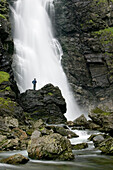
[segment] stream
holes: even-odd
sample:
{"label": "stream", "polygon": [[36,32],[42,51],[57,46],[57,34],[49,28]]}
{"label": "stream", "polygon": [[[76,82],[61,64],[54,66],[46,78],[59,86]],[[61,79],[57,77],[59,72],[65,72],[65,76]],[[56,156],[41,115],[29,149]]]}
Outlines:
{"label": "stream", "polygon": [[[0,163],[0,170],[46,170],[87,170],[102,170],[100,169],[109,170],[113,170],[113,156],[104,155],[103,156],[99,150],[95,150],[94,146],[92,142],[87,140],[90,135],[93,134],[98,134],[98,132],[97,131],[85,130],[73,130],[75,133],[79,135],[79,137],[77,138],[70,139],[70,140],[72,144],[76,144],[86,142],[88,143],[88,147],[87,149],[77,150],[73,150],[73,152],[75,155],[75,160],[71,161],[48,161],[34,160],[30,159],[30,160],[27,164],[23,165],[14,165],[4,164]],[[19,153],[27,157],[28,157],[27,152],[28,151],[11,151],[7,152],[1,152],[0,155],[0,159],[3,158],[5,158],[15,154]]]}

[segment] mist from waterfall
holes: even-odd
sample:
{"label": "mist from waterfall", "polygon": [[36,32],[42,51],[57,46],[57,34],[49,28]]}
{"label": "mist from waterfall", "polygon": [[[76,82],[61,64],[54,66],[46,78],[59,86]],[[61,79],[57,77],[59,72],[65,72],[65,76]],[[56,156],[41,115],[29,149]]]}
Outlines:
{"label": "mist from waterfall", "polygon": [[[57,39],[53,35],[52,25],[50,18],[53,18],[55,14],[53,0],[18,0],[14,2],[14,7],[11,7],[12,12],[14,21],[14,37],[15,53],[13,63],[12,65],[14,72],[16,82],[21,93],[28,89],[32,89],[32,81],[35,77],[37,80],[37,89],[41,88],[45,85],[49,83],[59,87],[62,93],[62,94],[66,101],[67,105],[67,111],[65,115],[68,120],[73,120],[81,114],[79,109],[74,99],[73,95],[71,91],[65,74],[62,68],[61,64],[61,60],[63,53],[62,49]],[[49,15],[47,14],[49,10]]]}

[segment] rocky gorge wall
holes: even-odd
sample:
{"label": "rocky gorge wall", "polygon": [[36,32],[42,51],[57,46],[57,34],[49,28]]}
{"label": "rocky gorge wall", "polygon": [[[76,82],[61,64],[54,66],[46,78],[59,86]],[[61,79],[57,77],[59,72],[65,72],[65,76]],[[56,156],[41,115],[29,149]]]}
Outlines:
{"label": "rocky gorge wall", "polygon": [[87,109],[96,106],[100,106],[109,107],[112,111],[113,107],[112,105],[113,101],[113,0],[72,0],[68,1],[64,0],[55,0],[55,8],[56,14],[55,12],[56,30],[56,36],[59,40],[62,46],[64,54],[62,60],[62,64],[66,73],[66,74],[74,92],[74,94],[77,100],[78,104]]}

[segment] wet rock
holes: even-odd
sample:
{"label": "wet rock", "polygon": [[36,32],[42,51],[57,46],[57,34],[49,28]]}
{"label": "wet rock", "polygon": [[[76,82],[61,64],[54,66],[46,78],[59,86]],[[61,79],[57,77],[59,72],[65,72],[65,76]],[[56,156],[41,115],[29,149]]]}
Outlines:
{"label": "wet rock", "polygon": [[18,120],[14,118],[10,117],[5,117],[5,124],[7,127],[14,128],[19,126]]}
{"label": "wet rock", "polygon": [[67,125],[70,127],[76,126],[75,125],[73,121],[72,121],[67,121]]}
{"label": "wet rock", "polygon": [[37,120],[33,125],[34,130],[35,129],[39,129],[40,128],[45,127],[45,125],[46,125],[42,119]]}
{"label": "wet rock", "polygon": [[20,149],[19,144],[19,139],[18,138],[12,139],[7,139],[7,137],[1,141],[0,144],[0,151],[6,151],[15,150],[19,150]]}
{"label": "wet rock", "polygon": [[33,159],[40,159],[53,160],[57,159],[62,160],[70,160],[74,159],[74,156],[71,149],[71,144],[69,140],[64,137],[63,137],[59,134],[55,133],[53,134],[47,135],[40,137],[37,138],[30,141],[27,149],[29,157]]}
{"label": "wet rock", "polygon": [[102,141],[104,141],[104,139],[103,135],[98,135],[94,137],[92,138],[94,139],[92,139],[95,146],[95,147],[99,147],[98,146]]}
{"label": "wet rock", "polygon": [[98,149],[99,149],[103,152],[102,153],[106,154],[113,155],[113,138],[109,137],[109,138],[104,140],[104,141],[99,144]]}
{"label": "wet rock", "polygon": [[84,149],[88,148],[88,144],[86,143],[79,143],[81,144],[72,145],[72,150],[77,150]]}
{"label": "wet rock", "polygon": [[37,130],[35,130],[32,134],[31,139],[32,141],[37,139],[37,138],[41,137],[41,132]]}
{"label": "wet rock", "polygon": [[101,126],[95,123],[90,120],[89,119],[87,126],[85,126],[89,129],[94,130],[101,130]]}
{"label": "wet rock", "polygon": [[16,154],[7,158],[2,159],[0,162],[3,163],[11,164],[15,165],[22,164],[26,164],[29,160],[29,159],[20,154]]}
{"label": "wet rock", "polygon": [[53,130],[54,130],[55,133],[58,133],[63,136],[67,136],[69,138],[73,138],[80,137],[75,133],[73,132],[68,129],[66,129],[63,127],[55,126]]}
{"label": "wet rock", "polygon": [[88,122],[87,121],[87,120],[83,114],[82,115],[73,121],[75,126],[86,126]]}
{"label": "wet rock", "polygon": [[20,95],[20,103],[22,107],[26,112],[30,113],[31,118],[35,120],[42,119],[48,123],[62,123],[66,122],[66,118],[65,118],[64,114],[66,111],[66,104],[64,99],[62,96],[61,92],[58,87],[54,87],[52,84],[48,84],[41,89],[36,91],[34,90],[28,90]]}
{"label": "wet rock", "polygon": [[14,128],[12,131],[13,134],[21,140],[26,140],[27,139],[27,135],[26,132],[21,129],[17,128]]}
{"label": "wet rock", "polygon": [[109,132],[112,136],[113,128],[113,122],[112,124],[113,120],[113,113],[111,112],[104,111],[98,108],[96,108],[92,110],[89,114],[89,116],[92,120],[92,121],[101,127],[101,131]]}

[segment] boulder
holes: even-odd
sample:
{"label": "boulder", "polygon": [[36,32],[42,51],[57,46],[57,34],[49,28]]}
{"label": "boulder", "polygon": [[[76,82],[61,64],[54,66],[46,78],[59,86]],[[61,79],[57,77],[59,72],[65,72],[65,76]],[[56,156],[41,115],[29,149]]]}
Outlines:
{"label": "boulder", "polygon": [[77,150],[84,149],[88,148],[88,144],[86,143],[79,143],[81,144],[72,145],[72,150]]}
{"label": "boulder", "polygon": [[64,99],[62,96],[60,89],[57,87],[55,87],[51,84],[46,84],[42,89],[38,90],[28,90],[24,93],[20,94],[20,97],[19,102],[23,109],[30,114],[31,118],[35,120],[42,119],[48,123],[64,123],[66,122],[66,118],[65,118],[64,114],[66,111],[66,104]]}
{"label": "boulder", "polygon": [[7,158],[2,159],[0,162],[3,163],[11,164],[15,165],[22,164],[26,164],[29,160],[29,159],[20,154],[16,154]]}
{"label": "boulder", "polygon": [[88,123],[86,127],[89,129],[94,130],[101,130],[101,126],[95,123],[90,120],[88,120]]}
{"label": "boulder", "polygon": [[83,113],[82,115],[73,121],[75,126],[86,126],[88,122],[87,121],[87,120],[84,115]]}
{"label": "boulder", "polygon": [[104,140],[104,141],[99,144],[98,149],[99,149],[103,152],[102,153],[106,154],[113,155],[113,138],[112,137],[108,137],[110,138]]}
{"label": "boulder", "polygon": [[103,135],[96,135],[96,136],[92,138],[94,139],[92,139],[95,147],[98,147],[99,144],[104,141],[104,139]]}
{"label": "boulder", "polygon": [[55,133],[58,133],[63,136],[67,136],[69,138],[74,138],[79,137],[77,134],[72,131],[68,129],[63,128],[65,127],[54,126],[54,129],[53,129]]}
{"label": "boulder", "polygon": [[33,159],[40,159],[45,160],[43,159],[50,160],[57,160],[55,159],[64,160],[73,160],[74,158],[74,154],[72,153],[71,144],[69,140],[59,134],[55,133],[53,134],[47,135],[40,137],[31,139],[31,141],[30,141],[27,149],[28,153],[28,156]]}
{"label": "boulder", "polygon": [[101,131],[109,132],[112,136],[113,132],[113,113],[111,112],[107,112],[102,110],[98,108],[94,108],[96,109],[91,110],[89,114],[89,116],[95,124],[99,125],[101,127]]}
{"label": "boulder", "polygon": [[70,127],[76,126],[75,125],[73,121],[72,121],[67,121],[67,125]]}
{"label": "boulder", "polygon": [[7,127],[14,128],[16,127],[16,129],[19,125],[18,120],[14,118],[10,117],[5,117],[5,124]]}

